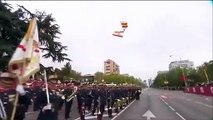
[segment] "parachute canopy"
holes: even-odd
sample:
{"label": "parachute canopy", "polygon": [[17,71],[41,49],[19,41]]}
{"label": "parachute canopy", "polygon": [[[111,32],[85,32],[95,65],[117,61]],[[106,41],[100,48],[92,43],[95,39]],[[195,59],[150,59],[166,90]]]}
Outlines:
{"label": "parachute canopy", "polygon": [[128,23],[123,21],[121,23],[122,28],[124,29],[128,28]]}

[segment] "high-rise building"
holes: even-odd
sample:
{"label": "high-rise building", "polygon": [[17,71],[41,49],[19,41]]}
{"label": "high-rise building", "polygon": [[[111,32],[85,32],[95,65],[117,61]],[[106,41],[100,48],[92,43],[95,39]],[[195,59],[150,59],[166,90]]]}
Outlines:
{"label": "high-rise building", "polygon": [[171,70],[179,67],[182,68],[194,68],[194,63],[192,61],[186,60],[181,60],[179,61],[172,61],[169,65],[169,70]]}
{"label": "high-rise building", "polygon": [[104,61],[104,72],[105,74],[109,74],[113,73],[118,74],[120,73],[119,65],[112,60],[111,59],[107,59],[109,60]]}

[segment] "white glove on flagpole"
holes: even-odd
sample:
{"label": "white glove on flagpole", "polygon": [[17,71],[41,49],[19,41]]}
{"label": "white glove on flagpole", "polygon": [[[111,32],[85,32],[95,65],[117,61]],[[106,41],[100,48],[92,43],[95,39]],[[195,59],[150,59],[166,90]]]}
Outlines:
{"label": "white glove on flagpole", "polygon": [[23,85],[19,84],[18,86],[17,84],[16,91],[22,96],[26,94],[26,93],[24,89]]}
{"label": "white glove on flagpole", "polygon": [[52,106],[52,104],[47,104],[47,105],[43,107],[42,111],[49,110],[51,110]]}
{"label": "white glove on flagpole", "polygon": [[65,96],[60,97],[64,100],[65,98]]}

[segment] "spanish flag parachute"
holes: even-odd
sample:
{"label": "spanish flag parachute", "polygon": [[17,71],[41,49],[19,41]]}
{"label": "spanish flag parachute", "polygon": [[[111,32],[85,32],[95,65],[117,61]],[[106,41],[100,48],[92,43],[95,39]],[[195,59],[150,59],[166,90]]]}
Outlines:
{"label": "spanish flag parachute", "polygon": [[123,39],[123,35],[125,31],[128,27],[128,23],[123,21],[121,23],[122,30],[118,31],[113,31],[115,32],[111,35],[118,37],[122,37]]}
{"label": "spanish flag parachute", "polygon": [[121,25],[122,27],[125,32],[126,27],[127,29],[128,27],[128,23],[123,21],[122,20]]}

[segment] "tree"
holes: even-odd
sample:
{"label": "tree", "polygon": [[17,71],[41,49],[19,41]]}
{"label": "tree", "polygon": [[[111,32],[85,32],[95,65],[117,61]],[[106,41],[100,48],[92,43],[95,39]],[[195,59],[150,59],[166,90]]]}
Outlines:
{"label": "tree", "polygon": [[97,72],[94,74],[94,78],[99,84],[104,77],[104,74],[101,72]]}
{"label": "tree", "polygon": [[71,70],[71,77],[75,80],[80,81],[82,78],[81,72],[78,72],[74,70]]}
{"label": "tree", "polygon": [[206,71],[208,78],[210,81],[213,81],[213,61],[212,60],[208,62],[204,62],[201,66],[198,66],[198,72],[199,78],[199,82],[207,82],[207,80],[204,70]]}
{"label": "tree", "polygon": [[52,16],[52,14],[46,14],[46,12],[42,12],[38,11],[34,14],[22,6],[19,6],[18,10],[12,11],[13,7],[10,5],[4,2],[0,1],[0,58],[1,56],[0,63],[0,70],[4,70],[7,65],[13,53],[20,42],[24,36],[27,30],[30,20],[34,17],[38,18],[37,19],[38,29],[39,35],[39,39],[42,47],[40,48],[46,53],[42,56],[45,58],[50,58],[55,62],[70,61],[70,59],[66,57],[68,56],[63,50],[67,50],[67,46],[63,46],[60,42],[55,41],[60,38],[57,36],[61,34],[59,30],[59,25],[55,23],[56,21]]}
{"label": "tree", "polygon": [[146,86],[142,81],[141,79],[138,79],[133,76],[128,76],[116,74],[110,74],[108,75],[104,75],[103,77],[106,83],[109,84],[113,83],[118,85],[119,84],[125,84],[123,83],[131,84],[140,85],[138,86],[145,87]]}
{"label": "tree", "polygon": [[169,71],[169,72],[162,74],[158,74],[156,77],[154,82],[152,86],[155,87],[161,87],[165,86],[164,81],[168,81],[167,87],[183,87],[185,86],[184,81],[182,81],[181,82],[180,77],[184,72],[184,74],[186,77],[186,83],[191,86],[192,86],[198,83],[205,82],[207,81],[206,78],[204,71],[205,69],[210,81],[213,79],[212,72],[213,74],[213,66],[212,61],[207,62],[209,63],[206,62],[199,66],[197,70],[192,68],[177,68]]}

